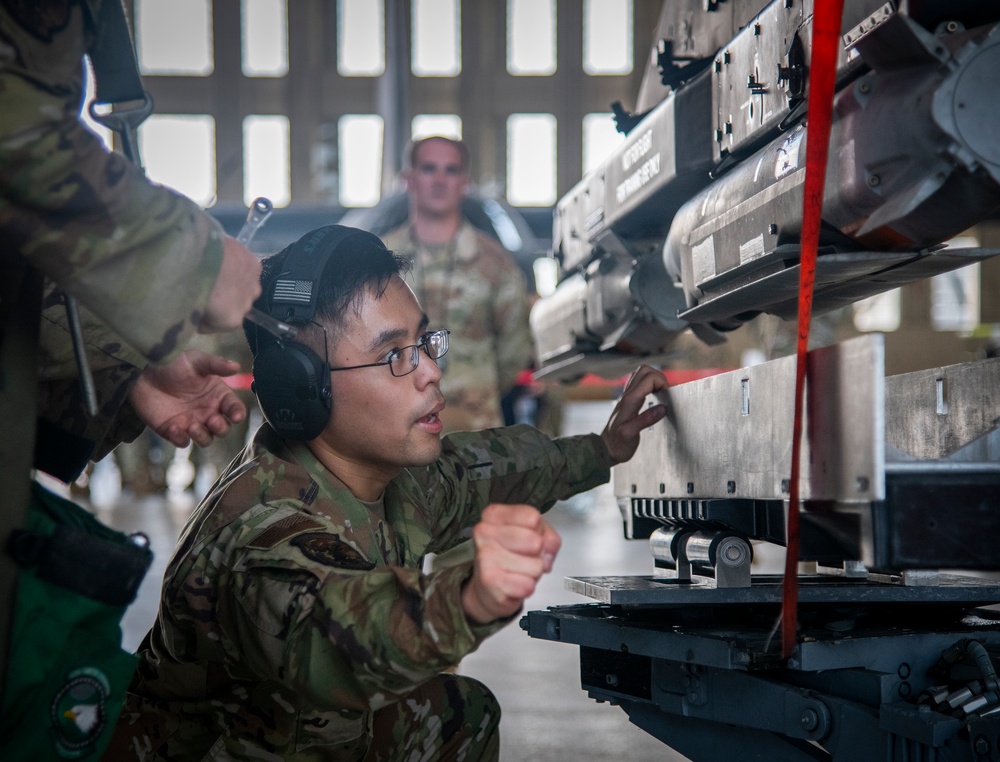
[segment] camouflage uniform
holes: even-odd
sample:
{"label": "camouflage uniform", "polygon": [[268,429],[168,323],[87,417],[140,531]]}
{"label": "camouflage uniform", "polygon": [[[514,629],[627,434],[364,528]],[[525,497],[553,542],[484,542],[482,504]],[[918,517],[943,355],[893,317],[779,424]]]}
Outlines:
{"label": "camouflage uniform", "polygon": [[0,257],[23,259],[71,293],[145,357],[157,363],[171,360],[195,332],[222,262],[222,229],[191,200],[148,181],[141,170],[121,155],[107,152],[100,140],[77,120],[82,100],[82,60],[93,34],[92,23],[101,2],[7,2],[0,4]]}
{"label": "camouflage uniform", "polygon": [[[102,415],[86,421],[75,379],[76,373],[61,305],[49,290],[42,331],[40,412],[43,418],[93,443],[107,435],[127,390],[145,361],[169,362],[195,333],[222,262],[222,228],[189,199],[147,180],[140,169],[119,154],[109,153],[98,138],[78,120],[83,90],[82,59],[93,37],[101,0],[15,2],[0,2],[0,277],[19,277],[29,265],[79,299],[93,313],[84,317]],[[0,393],[28,400],[31,392],[0,384]],[[133,437],[141,427],[131,418],[126,427]],[[0,306],[0,337],[4,329],[5,310]]]}
{"label": "camouflage uniform", "polygon": [[[9,531],[23,524],[29,501],[30,469],[34,466],[70,481],[93,455],[97,441],[123,435],[121,409],[142,362],[170,362],[196,331],[220,270],[223,252],[221,228],[193,202],[146,179],[142,171],[121,155],[113,154],[77,119],[83,99],[83,58],[93,38],[101,0],[0,0],[0,418],[7,426],[0,448],[0,546],[6,547]],[[39,336],[43,289],[42,275],[74,296],[93,313],[84,320],[109,326],[118,335],[87,333],[94,361],[101,366],[95,375],[101,415],[94,419],[86,417],[69,356],[69,337],[57,317],[47,321]],[[0,657],[6,667],[20,662],[8,621],[15,597],[17,565],[7,553],[0,554]],[[131,360],[114,356],[127,342],[138,354]],[[17,727],[24,734],[44,732],[26,723]],[[16,741],[6,727],[2,745]],[[50,314],[60,313],[62,305],[52,304]],[[36,402],[44,422],[36,424]],[[138,419],[132,418],[132,436],[138,428]],[[42,364],[42,384],[36,370]]]}
{"label": "camouflage uniform", "polygon": [[389,483],[379,505],[362,503],[316,459],[304,444],[282,441],[266,424],[192,515],[167,570],[158,618],[139,649],[140,665],[106,760],[299,760],[410,759],[409,751],[421,749],[414,759],[439,759],[446,741],[465,749],[446,759],[496,758],[499,711],[491,694],[470,678],[440,674],[509,620],[482,626],[470,626],[460,606],[460,588],[472,571],[469,562],[426,575],[420,572],[421,556],[456,544],[490,502],[530,503],[542,507],[608,480],[610,459],[600,437],[592,435],[552,440],[527,425],[445,437],[442,456],[428,467],[405,469]]}
{"label": "camouflage uniform", "polygon": [[512,256],[497,242],[465,221],[450,244],[438,247],[417,243],[408,225],[382,236],[387,248],[412,259],[413,265],[406,278],[429,317],[431,329],[448,328],[451,332],[451,346],[442,363],[443,375],[440,386],[448,404],[441,417],[446,431],[475,430],[502,425],[501,398],[514,384],[519,372],[532,366],[533,350],[528,320],[528,306],[525,279]]}

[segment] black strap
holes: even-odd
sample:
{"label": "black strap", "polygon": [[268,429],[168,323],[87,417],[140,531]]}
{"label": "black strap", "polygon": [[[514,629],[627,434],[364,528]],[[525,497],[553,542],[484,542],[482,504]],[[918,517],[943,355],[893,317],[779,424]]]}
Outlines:
{"label": "black strap", "polygon": [[18,258],[0,253],[0,303],[4,310],[3,340],[0,344],[0,418],[3,422],[5,434],[0,440],[0,561],[0,693],[4,687],[17,568],[13,558],[1,551],[11,531],[24,524],[29,499],[31,459],[34,447],[37,381],[37,358],[42,296],[42,279],[40,274]]}
{"label": "black strap", "polygon": [[7,551],[23,566],[33,568],[37,578],[72,592],[112,606],[127,606],[134,601],[141,583],[151,563],[152,555],[144,538],[138,543],[113,541],[70,525],[59,524],[50,536],[21,529],[14,530],[9,537]]}
{"label": "black strap", "polygon": [[96,449],[97,443],[91,440],[71,433],[41,417],[37,417],[34,457],[34,467],[66,483],[70,483],[77,479],[87,466]]}
{"label": "black strap", "polygon": [[[140,79],[130,32],[121,0],[104,0],[100,6],[95,38],[88,52],[94,71],[96,82],[96,99],[89,105],[90,116],[101,125],[118,133],[121,139],[121,152],[132,162],[141,167],[136,135],[137,128],[153,111],[152,97],[144,90]],[[119,106],[108,113],[99,113],[95,106],[99,103]]]}
{"label": "black strap", "polygon": [[123,0],[105,0],[100,4],[96,37],[88,52],[93,67],[96,80],[96,100],[101,103],[117,103],[144,99],[145,95],[139,74],[131,36],[124,11]]}
{"label": "black strap", "polygon": [[[92,117],[98,122],[119,133],[122,140],[122,151],[130,161],[140,165],[136,135],[137,126],[152,112],[152,100],[144,90],[140,78],[131,35],[126,19],[123,0],[103,0],[99,8],[94,39],[88,51],[96,81],[96,103],[115,104],[140,101],[141,105],[98,116],[92,103],[90,109]],[[87,357],[78,307],[74,298],[66,294],[64,299],[86,412],[92,417],[97,415],[98,407],[92,375]]]}

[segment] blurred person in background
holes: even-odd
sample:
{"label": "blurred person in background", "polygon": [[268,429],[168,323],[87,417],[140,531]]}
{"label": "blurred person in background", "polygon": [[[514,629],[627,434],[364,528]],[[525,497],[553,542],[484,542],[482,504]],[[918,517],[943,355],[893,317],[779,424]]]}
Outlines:
{"label": "blurred person in background", "polygon": [[520,373],[533,365],[533,349],[528,320],[529,305],[525,278],[512,256],[496,240],[476,228],[462,216],[461,203],[469,188],[470,152],[464,141],[433,135],[411,143],[405,156],[403,177],[411,204],[408,222],[382,236],[388,248],[413,262],[406,279],[429,316],[431,328],[448,326],[451,331],[451,348],[442,369],[441,389],[449,404],[442,417],[445,433],[460,430],[476,430],[503,425],[502,399],[516,384]]}

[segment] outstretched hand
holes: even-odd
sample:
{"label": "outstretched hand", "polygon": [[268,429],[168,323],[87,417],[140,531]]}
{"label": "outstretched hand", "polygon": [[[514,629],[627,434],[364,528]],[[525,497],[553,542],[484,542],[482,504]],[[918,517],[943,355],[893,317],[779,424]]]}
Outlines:
{"label": "outstretched hand", "polygon": [[524,599],[533,593],[538,579],[545,573],[550,571],[561,544],[560,536],[542,517],[538,510],[529,505],[491,504],[484,510],[480,522],[472,529],[476,552],[473,574],[463,586],[461,600],[467,618],[481,625],[515,614],[520,608]]}
{"label": "outstretched hand", "polygon": [[634,455],[638,447],[640,434],[643,429],[660,421],[666,414],[666,407],[662,404],[655,405],[640,412],[646,398],[651,393],[665,389],[668,385],[663,373],[647,365],[643,365],[633,372],[601,435],[612,459],[617,463],[625,462]]}
{"label": "outstretched hand", "polygon": [[141,419],[160,436],[179,447],[186,447],[191,440],[203,447],[211,443],[214,437],[227,435],[231,424],[241,422],[247,414],[246,407],[220,377],[239,372],[239,363],[194,349],[187,349],[167,366],[147,366],[129,392],[130,402]]}

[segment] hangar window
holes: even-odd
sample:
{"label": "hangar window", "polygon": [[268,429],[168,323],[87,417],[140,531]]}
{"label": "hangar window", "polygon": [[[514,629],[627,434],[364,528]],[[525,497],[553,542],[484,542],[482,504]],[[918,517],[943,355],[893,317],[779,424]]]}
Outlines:
{"label": "hangar window", "polygon": [[554,0],[507,0],[507,70],[512,75],[550,75],[556,72],[556,33],[555,4]]}
{"label": "hangar window", "polygon": [[412,0],[412,73],[417,76],[457,76],[461,71],[461,16],[459,0]]}
{"label": "hangar window", "polygon": [[243,172],[244,202],[248,207],[256,197],[265,196],[277,207],[287,206],[290,200],[289,119],[282,115],[255,115],[246,117],[243,122]]}
{"label": "hangar window", "polygon": [[979,323],[979,264],[974,264],[954,271],[934,276],[931,280],[931,322],[934,329],[940,331],[971,331]]}
{"label": "hangar window", "polygon": [[384,4],[383,0],[337,0],[337,71],[343,76],[379,76],[385,71],[385,25]]}
{"label": "hangar window", "polygon": [[136,50],[140,73],[144,75],[172,75],[209,76],[214,70],[213,33],[213,23],[210,0],[135,0],[135,26]]}
{"label": "hangar window", "polygon": [[287,15],[287,0],[242,0],[241,9],[241,30],[242,70],[244,75],[252,77],[279,77],[288,74]]}
{"label": "hangar window", "polygon": [[852,305],[854,326],[860,331],[867,332],[889,332],[897,330],[900,324],[900,289],[897,288],[856,302]]}
{"label": "hangar window", "polygon": [[[980,267],[977,263],[935,276],[931,279],[931,324],[934,329],[940,331],[971,331],[979,322]],[[957,249],[978,248],[980,244],[974,236],[963,236],[951,239],[948,243],[948,249]]]}
{"label": "hangar window", "polygon": [[380,199],[380,186],[384,124],[382,118],[376,115],[345,115],[338,120],[339,194],[340,205],[347,207],[373,206]]}
{"label": "hangar window", "polygon": [[137,130],[138,147],[148,177],[158,183],[170,187],[187,196],[203,207],[214,205],[216,198],[216,175],[215,120],[209,115],[158,115],[154,114],[142,123]]}
{"label": "hangar window", "polygon": [[507,121],[507,199],[514,206],[547,206],[556,202],[556,141],[557,125],[556,118],[550,114],[511,114]]}
{"label": "hangar window", "polygon": [[588,75],[618,75],[630,73],[633,67],[632,54],[633,4],[632,0],[585,0],[584,7],[583,69]]}
{"label": "hangar window", "polygon": [[462,121],[459,116],[451,114],[423,114],[414,116],[411,123],[411,135],[414,140],[433,135],[439,135],[458,139],[462,138]]}
{"label": "hangar window", "polygon": [[583,172],[587,173],[598,167],[624,140],[625,136],[617,131],[611,112],[586,114],[583,119],[582,127],[583,131]]}

